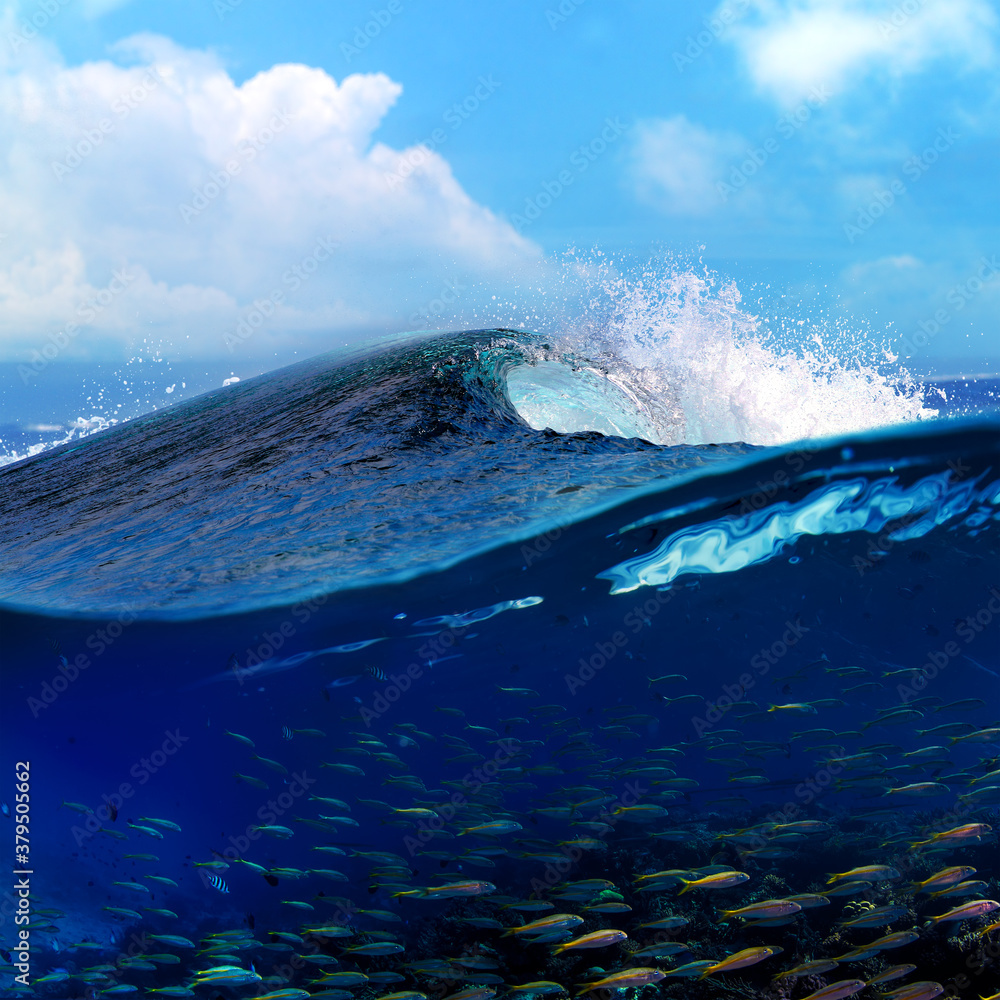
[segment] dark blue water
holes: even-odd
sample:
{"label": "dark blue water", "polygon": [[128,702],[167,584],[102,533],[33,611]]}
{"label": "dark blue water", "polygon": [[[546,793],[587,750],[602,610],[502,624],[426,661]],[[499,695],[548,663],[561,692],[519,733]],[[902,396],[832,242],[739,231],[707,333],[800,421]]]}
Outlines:
{"label": "dark blue water", "polygon": [[[319,995],[347,987],[321,973],[365,972],[351,994],[365,1000],[409,989],[433,996],[552,980],[573,994],[621,969],[652,968],[666,996],[806,996],[840,981],[867,983],[897,964],[915,967],[865,995],[928,981],[955,996],[990,996],[1000,988],[997,906],[932,923],[954,907],[997,899],[1000,717],[1000,422],[984,396],[960,400],[959,416],[787,446],[654,444],[633,431],[664,423],[655,401],[599,377],[599,366],[516,331],[485,331],[315,359],[58,447],[0,470],[4,798],[14,815],[1,821],[14,850],[18,761],[27,763],[27,864],[3,888],[4,995],[88,996],[171,988],[200,996]],[[556,378],[553,396],[614,432],[533,430],[508,389],[525,365],[588,373],[577,396]],[[580,917],[563,937],[621,929],[625,941],[562,952],[501,930],[558,913]],[[796,909],[779,926],[763,926],[721,911],[848,886],[849,892]],[[934,897],[911,886],[956,865],[972,869],[955,894]],[[28,930],[30,988],[17,986],[19,931]],[[750,876],[732,887],[682,886],[730,870]],[[31,917],[18,925],[16,884],[30,884]],[[833,968],[773,980],[802,963],[837,959]],[[389,943],[404,950],[380,956],[344,950]],[[670,915],[687,922],[669,930],[640,926]],[[881,906],[870,928],[845,923]],[[859,947],[914,928],[911,940]],[[829,878],[874,864],[876,876]],[[636,879],[667,870],[652,892]],[[152,936],[185,937],[201,951]]]}

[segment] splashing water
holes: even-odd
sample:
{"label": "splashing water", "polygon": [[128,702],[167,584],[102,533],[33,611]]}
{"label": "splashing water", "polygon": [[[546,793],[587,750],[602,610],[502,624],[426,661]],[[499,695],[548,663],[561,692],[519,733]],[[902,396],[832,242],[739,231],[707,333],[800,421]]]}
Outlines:
{"label": "splashing water", "polygon": [[60,446],[101,432],[120,422],[115,418],[109,418],[94,413],[90,418],[80,416],[71,421],[68,426],[58,425],[46,425],[28,426],[27,431],[45,432],[54,435],[51,439],[28,445],[11,444],[0,438],[0,467],[14,463]]}
{"label": "splashing water", "polygon": [[831,436],[933,418],[939,411],[925,407],[922,387],[906,372],[883,373],[874,357],[877,348],[837,330],[838,344],[853,357],[841,357],[825,348],[823,333],[815,329],[798,349],[780,345],[778,335],[764,329],[761,321],[741,308],[741,295],[735,283],[689,269],[657,273],[649,268],[636,279],[615,272],[610,264],[602,264],[582,321],[564,335],[575,351],[600,359],[610,380],[645,398],[649,420],[657,427],[653,440],[666,445],[738,441],[760,445],[776,445],[806,438]]}

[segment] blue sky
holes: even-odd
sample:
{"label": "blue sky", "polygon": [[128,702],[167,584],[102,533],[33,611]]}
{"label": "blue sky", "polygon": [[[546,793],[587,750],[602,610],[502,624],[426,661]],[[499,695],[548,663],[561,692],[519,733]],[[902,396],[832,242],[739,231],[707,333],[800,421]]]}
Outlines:
{"label": "blue sky", "polygon": [[26,0],[5,10],[0,41],[0,146],[0,361],[13,362],[125,361],[143,353],[177,362],[226,360],[237,371],[265,369],[361,336],[424,326],[456,327],[501,322],[565,324],[547,309],[574,278],[559,260],[566,248],[596,249],[623,263],[668,254],[673,262],[698,260],[738,285],[757,312],[866,332],[921,371],[1000,369],[1000,268],[995,179],[1000,147],[996,8],[985,0],[725,0],[721,3],[583,0],[301,2],[291,7],[254,0]]}

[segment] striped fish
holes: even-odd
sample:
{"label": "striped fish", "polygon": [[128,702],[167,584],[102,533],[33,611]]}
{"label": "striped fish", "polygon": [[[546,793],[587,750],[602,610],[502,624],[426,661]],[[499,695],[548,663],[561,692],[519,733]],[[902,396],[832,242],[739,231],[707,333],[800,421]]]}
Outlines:
{"label": "striped fish", "polygon": [[222,893],[229,893],[230,891],[228,886],[224,880],[219,876],[213,873],[205,873],[204,877],[207,883],[217,890]]}

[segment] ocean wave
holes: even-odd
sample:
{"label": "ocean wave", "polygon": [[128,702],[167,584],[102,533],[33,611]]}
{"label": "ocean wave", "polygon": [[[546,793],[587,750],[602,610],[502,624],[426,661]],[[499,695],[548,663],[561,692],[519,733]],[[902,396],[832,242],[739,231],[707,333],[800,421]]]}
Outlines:
{"label": "ocean wave", "polygon": [[[743,446],[662,449],[646,440],[582,431],[564,434],[531,429],[512,405],[507,389],[509,373],[527,365],[554,364],[573,374],[585,363],[538,336],[500,329],[439,336],[409,336],[377,349],[336,352],[227,387],[6,467],[3,471],[5,523],[0,541],[13,554],[0,581],[0,599],[18,607],[92,614],[128,609],[142,615],[166,617],[244,611],[426,571],[498,544],[547,516],[573,517],[612,495],[747,451]],[[621,392],[614,404],[624,409],[629,397]]]}
{"label": "ocean wave", "polygon": [[[482,552],[510,547],[557,525],[565,528],[613,508],[629,521],[634,499],[654,495],[660,508],[705,503],[753,491],[745,478],[770,461],[745,444],[664,446],[642,437],[643,427],[660,419],[639,385],[538,335],[494,329],[441,336],[410,336],[383,348],[325,355],[132,421],[3,469],[3,544],[10,555],[0,579],[0,601],[13,608],[90,615],[129,612],[145,618],[185,618],[239,613],[436,573]],[[933,422],[853,436],[811,448],[802,472],[786,476],[781,493],[822,477],[829,498],[833,483],[906,465],[926,466],[926,454],[967,454],[980,425]],[[557,371],[564,387],[564,411],[606,421],[604,433],[595,428],[533,429],[519,414],[511,379],[524,369]],[[586,391],[565,390],[568,380],[582,381]]]}

